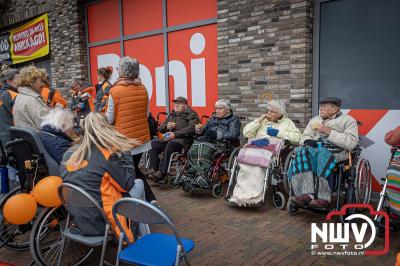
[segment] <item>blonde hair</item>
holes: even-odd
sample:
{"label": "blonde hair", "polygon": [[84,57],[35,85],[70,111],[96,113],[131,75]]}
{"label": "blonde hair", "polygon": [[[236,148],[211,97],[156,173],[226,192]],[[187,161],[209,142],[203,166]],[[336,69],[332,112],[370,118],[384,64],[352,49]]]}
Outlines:
{"label": "blonde hair", "polygon": [[32,85],[37,78],[38,78],[42,79],[43,75],[42,71],[38,68],[34,66],[29,66],[22,68],[17,76],[18,84],[18,86],[32,87]]}
{"label": "blonde hair", "polygon": [[96,146],[98,150],[104,149],[110,152],[119,154],[125,151],[130,151],[133,147],[141,144],[140,142],[134,139],[130,139],[117,131],[113,126],[108,123],[107,119],[104,115],[97,113],[89,113],[82,123],[82,127],[84,132],[82,143],[73,147],[73,153],[70,158],[66,163],[72,165],[80,165],[86,158],[90,157],[92,145]]}

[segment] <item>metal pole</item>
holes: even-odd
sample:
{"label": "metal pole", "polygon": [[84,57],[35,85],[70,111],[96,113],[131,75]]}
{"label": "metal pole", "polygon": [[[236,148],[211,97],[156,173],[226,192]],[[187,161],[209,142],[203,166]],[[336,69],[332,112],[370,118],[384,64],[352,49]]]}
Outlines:
{"label": "metal pole", "polygon": [[119,22],[120,34],[120,49],[121,57],[124,57],[124,47],[123,34],[124,36],[123,21],[122,4],[122,0],[119,0],[118,3]]}
{"label": "metal pole", "polygon": [[166,0],[162,1],[163,22],[163,37],[164,57],[164,64],[165,84],[165,91],[166,107],[166,111],[169,115],[170,111],[170,106],[169,101],[170,103],[169,96],[169,77],[168,48],[167,24],[167,5]]}

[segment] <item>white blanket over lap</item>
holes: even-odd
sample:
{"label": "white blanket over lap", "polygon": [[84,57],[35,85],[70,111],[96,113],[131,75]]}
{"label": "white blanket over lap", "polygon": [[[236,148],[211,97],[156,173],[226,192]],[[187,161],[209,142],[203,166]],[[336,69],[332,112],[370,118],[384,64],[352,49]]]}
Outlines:
{"label": "white blanket over lap", "polygon": [[266,173],[266,169],[258,166],[254,166],[242,164],[239,164],[240,169],[237,178],[237,182],[232,195],[230,201],[235,203],[239,206],[245,206],[261,202],[264,196],[263,190],[265,173]]}

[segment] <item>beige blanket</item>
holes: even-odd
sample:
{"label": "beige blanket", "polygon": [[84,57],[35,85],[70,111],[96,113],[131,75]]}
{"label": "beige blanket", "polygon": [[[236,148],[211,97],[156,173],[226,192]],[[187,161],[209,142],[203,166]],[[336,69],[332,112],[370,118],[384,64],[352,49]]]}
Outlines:
{"label": "beige blanket", "polygon": [[233,192],[232,196],[229,201],[238,205],[239,207],[257,204],[263,200],[264,194],[263,190],[264,184],[264,180],[266,172],[266,168],[264,168],[257,166],[252,166],[243,164],[239,164],[240,169],[237,178],[237,182]]}

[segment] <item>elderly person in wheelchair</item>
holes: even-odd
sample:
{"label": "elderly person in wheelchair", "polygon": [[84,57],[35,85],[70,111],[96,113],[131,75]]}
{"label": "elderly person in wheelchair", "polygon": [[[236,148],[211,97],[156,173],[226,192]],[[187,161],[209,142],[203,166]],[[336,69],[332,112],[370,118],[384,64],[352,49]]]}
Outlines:
{"label": "elderly person in wheelchair", "polygon": [[295,157],[291,162],[288,175],[291,183],[291,190],[295,196],[290,197],[290,203],[299,206],[308,206],[312,208],[317,208],[328,209],[330,205],[331,193],[334,188],[334,178],[333,171],[337,163],[349,159],[349,152],[355,148],[359,142],[358,127],[357,121],[352,117],[341,112],[341,99],[334,97],[329,97],[319,101],[320,109],[320,114],[309,121],[300,141],[301,147],[297,148]]}
{"label": "elderly person in wheelchair", "polygon": [[[238,159],[239,165],[239,171],[236,178],[236,184],[231,197],[227,201],[240,206],[250,206],[264,201],[264,185],[266,170],[274,154],[279,153],[284,147],[284,140],[289,144],[297,145],[301,137],[301,133],[292,120],[287,117],[286,112],[285,103],[280,100],[270,100],[267,106],[267,112],[245,126],[243,130],[243,135],[248,139],[248,143],[244,148],[240,150]],[[258,158],[263,160],[255,159]]]}
{"label": "elderly person in wheelchair", "polygon": [[[164,122],[160,126],[158,130],[163,134],[163,138],[152,140],[151,144],[152,148],[149,152],[150,168],[147,174],[148,178],[160,183],[165,183],[165,179],[168,173],[168,169],[170,162],[171,156],[173,153],[180,152],[185,148],[192,144],[195,133],[195,124],[200,122],[197,112],[191,109],[186,98],[182,97],[178,97],[173,101],[174,105],[174,109]],[[163,157],[160,164],[160,154],[163,153]]]}
{"label": "elderly person in wheelchair", "polygon": [[74,126],[74,115],[71,111],[64,109],[59,108],[55,108],[50,110],[49,114],[43,117],[44,120],[41,125],[41,130],[38,134],[44,146],[51,157],[59,164],[61,163],[63,156],[67,150],[71,147],[74,141],[73,138],[77,137],[73,130]]}
{"label": "elderly person in wheelchair", "polygon": [[241,125],[240,120],[237,116],[233,115],[230,103],[228,100],[222,99],[215,102],[215,113],[207,122],[205,126],[199,124],[195,126],[196,133],[198,136],[188,152],[188,167],[185,174],[186,182],[190,180],[198,187],[207,189],[210,188],[210,181],[208,175],[208,173],[213,165],[215,158],[219,155],[232,149],[233,146],[237,144],[240,134],[240,129]]}

